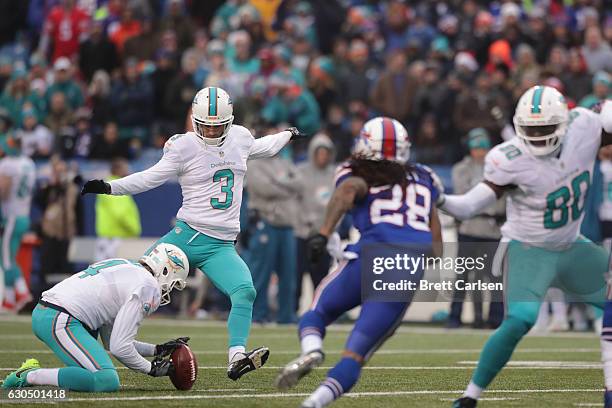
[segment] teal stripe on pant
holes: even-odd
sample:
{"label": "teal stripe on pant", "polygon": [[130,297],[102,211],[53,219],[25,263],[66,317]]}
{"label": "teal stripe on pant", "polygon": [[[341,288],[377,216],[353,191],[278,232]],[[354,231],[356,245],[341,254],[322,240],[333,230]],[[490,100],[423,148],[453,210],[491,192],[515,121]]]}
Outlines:
{"label": "teal stripe on pant", "polygon": [[233,241],[220,240],[200,233],[183,221],[178,221],[175,228],[159,239],[147,252],[151,251],[153,247],[159,243],[168,243],[176,245],[187,254],[190,265],[203,271],[215,286],[222,292],[230,298],[232,305],[228,320],[229,346],[245,346],[250,332],[253,304],[256,294],[250,271],[246,264],[236,251]]}
{"label": "teal stripe on pant", "polygon": [[111,359],[102,346],[87,330],[80,321],[64,313],[38,304],[32,314],[32,328],[35,335],[48,346],[61,361],[69,367],[59,369],[59,386],[65,388],[76,391],[93,392],[110,392],[119,390],[119,378]]}

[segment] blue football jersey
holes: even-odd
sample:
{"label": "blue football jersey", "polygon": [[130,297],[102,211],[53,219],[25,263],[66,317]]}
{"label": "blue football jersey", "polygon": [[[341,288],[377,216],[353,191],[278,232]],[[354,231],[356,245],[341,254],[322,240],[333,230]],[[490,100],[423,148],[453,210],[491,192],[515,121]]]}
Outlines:
{"label": "blue football jersey", "polygon": [[[353,224],[361,234],[360,241],[346,250],[357,251],[365,243],[394,243],[398,244],[415,243],[431,244],[432,237],[429,225],[432,206],[437,200],[439,193],[434,185],[431,169],[424,165],[414,164],[408,174],[408,183],[404,190],[401,185],[370,187],[367,196],[356,203],[350,212],[353,220]],[[343,164],[338,169],[336,175],[336,187],[352,174],[348,164]]]}

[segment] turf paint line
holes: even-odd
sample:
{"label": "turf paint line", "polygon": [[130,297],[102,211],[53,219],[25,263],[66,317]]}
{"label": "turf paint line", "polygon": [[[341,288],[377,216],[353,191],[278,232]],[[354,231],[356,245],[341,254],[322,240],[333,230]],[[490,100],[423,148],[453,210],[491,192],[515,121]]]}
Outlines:
{"label": "turf paint line", "polygon": [[[483,350],[480,348],[471,348],[469,349],[436,349],[420,350],[414,349],[410,350],[392,349],[383,349],[376,352],[377,355],[409,355],[416,354],[420,355],[437,354],[462,354],[479,353]],[[599,353],[602,351],[598,348],[526,348],[514,350],[514,354],[519,353]],[[48,349],[1,349],[0,354],[31,353],[51,354],[53,352]],[[196,350],[192,350],[195,354],[212,355],[226,355],[228,351],[222,350]],[[277,355],[299,355],[299,349],[291,350],[278,350],[272,349],[270,354]],[[325,350],[326,354],[341,354],[344,350],[336,349],[338,350]]]}
{"label": "turf paint line", "polygon": [[[364,370],[380,371],[391,370],[407,371],[424,370],[471,370],[475,368],[474,366],[463,365],[465,366],[366,366],[361,368]],[[504,370],[541,370],[545,369],[556,370],[563,370],[592,369],[601,370],[603,366],[594,364],[591,366],[570,367],[548,366],[541,366],[533,367],[529,366],[525,367],[519,366],[510,366],[504,367]],[[227,366],[199,366],[198,370],[206,370],[227,369]],[[285,367],[283,366],[265,366],[258,369],[260,370],[279,370]],[[331,366],[321,366],[314,369],[316,370],[328,370],[334,367]],[[0,367],[0,371],[12,371],[16,370],[16,367],[9,368],[5,367]],[[115,367],[119,370],[127,370],[127,367]]]}
{"label": "turf paint line", "polygon": [[[563,368],[572,369],[600,369],[604,366],[600,363],[595,362],[573,361],[510,361],[506,364],[506,368],[516,368],[520,367],[527,368],[554,368],[565,369]],[[478,361],[459,361],[458,364],[469,365],[476,365]]]}
{"label": "turf paint line", "polygon": [[[516,400],[520,400],[520,398],[506,397],[494,397],[488,398],[484,397],[486,398],[479,398],[478,401],[499,401]],[[451,398],[441,398],[438,400],[443,401],[455,401],[455,399]]]}
{"label": "turf paint line", "polygon": [[[105,397],[83,398],[69,398],[61,402],[98,402],[121,401],[173,400],[225,399],[248,398],[292,398],[309,396],[311,394],[305,393],[271,393],[267,394],[243,394],[237,395],[233,394],[221,395],[160,395],[125,397]],[[461,394],[463,390],[422,390],[418,391],[403,391],[381,392],[358,392],[345,394],[344,397],[352,398],[369,397],[416,395],[447,394]],[[535,389],[533,390],[487,390],[487,394],[520,393],[570,393],[601,392],[603,389],[553,389],[539,390]],[[13,400],[1,399],[0,403],[5,403],[14,402]],[[226,390],[231,392],[231,389]]]}

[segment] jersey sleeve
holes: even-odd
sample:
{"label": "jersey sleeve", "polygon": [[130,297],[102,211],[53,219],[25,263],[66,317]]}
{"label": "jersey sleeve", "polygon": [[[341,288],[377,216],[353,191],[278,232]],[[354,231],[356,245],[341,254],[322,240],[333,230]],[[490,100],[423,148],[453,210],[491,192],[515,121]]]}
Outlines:
{"label": "jersey sleeve", "polygon": [[163,156],[160,161],[148,169],[119,179],[110,181],[112,195],[131,195],[150,190],[159,186],[171,178],[180,174],[182,167],[182,156],[180,153],[179,142],[173,137],[165,143]]}
{"label": "jersey sleeve", "polygon": [[110,337],[109,348],[111,353],[123,364],[129,368],[146,374],[150,372],[151,368],[151,363],[147,360],[143,358],[138,349],[150,351],[150,347],[144,347],[141,343],[137,345],[135,339],[139,327],[143,319],[155,311],[159,306],[161,295],[159,289],[152,286],[146,285],[134,292],[130,298],[121,308],[115,319]]}
{"label": "jersey sleeve", "polygon": [[341,164],[336,168],[334,182],[335,187],[338,187],[343,181],[352,176],[352,170],[348,162],[346,162]]}
{"label": "jersey sleeve", "polygon": [[431,192],[431,199],[434,204],[437,201],[440,195],[444,193],[444,189],[442,181],[439,177],[429,166],[418,164],[417,167],[422,174],[424,175],[425,181]]}
{"label": "jersey sleeve", "polygon": [[578,107],[570,111],[569,116],[568,133],[571,131],[579,135],[581,144],[586,144],[594,150],[597,152],[601,144],[602,123],[602,118],[595,112],[586,108]]}
{"label": "jersey sleeve", "polygon": [[249,159],[254,159],[272,157],[276,155],[291,139],[291,133],[287,131],[282,131],[282,132],[275,134],[265,136],[254,140],[249,152]]}
{"label": "jersey sleeve", "polygon": [[516,171],[514,167],[518,161],[518,157],[523,154],[519,148],[511,144],[505,145],[498,145],[488,152],[485,158],[484,173],[484,180],[499,186],[506,186],[516,184]]}

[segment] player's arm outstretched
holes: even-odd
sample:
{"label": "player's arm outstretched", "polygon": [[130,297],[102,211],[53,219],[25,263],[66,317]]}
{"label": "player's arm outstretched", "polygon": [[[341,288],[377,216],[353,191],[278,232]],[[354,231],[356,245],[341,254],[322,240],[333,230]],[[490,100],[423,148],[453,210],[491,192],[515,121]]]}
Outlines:
{"label": "player's arm outstretched", "polygon": [[86,182],[81,192],[81,196],[88,193],[99,194],[126,195],[131,195],[150,190],[159,186],[174,176],[178,176],[181,170],[181,164],[183,160],[171,137],[164,147],[164,153],[160,161],[148,169],[127,176],[119,179],[108,182],[99,179]]}
{"label": "player's arm outstretched", "polygon": [[362,199],[368,194],[368,186],[365,180],[360,177],[350,176],[340,183],[334,192],[327,206],[326,212],[323,224],[320,229],[318,234],[308,239],[309,256],[312,261],[319,259],[325,252],[328,239],[335,229],[342,216],[348,211],[353,208],[355,201]]}
{"label": "player's arm outstretched", "polygon": [[292,127],[275,134],[264,136],[255,140],[249,153],[249,159],[255,159],[273,157],[291,140],[307,136],[294,127]]}
{"label": "player's arm outstretched", "polygon": [[447,213],[460,220],[468,219],[475,216],[494,203],[507,191],[515,188],[515,181],[516,173],[514,169],[515,164],[514,160],[521,155],[519,149],[502,151],[500,148],[496,147],[488,153],[485,159],[484,180],[465,193],[457,195],[440,195],[437,202],[437,207]]}

